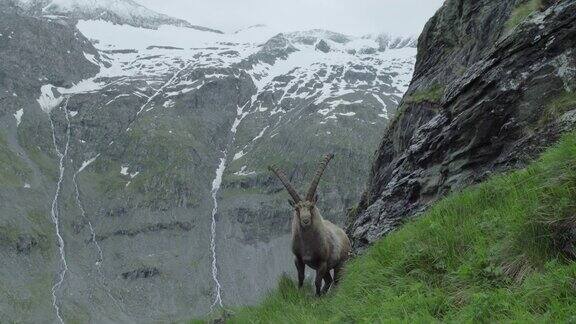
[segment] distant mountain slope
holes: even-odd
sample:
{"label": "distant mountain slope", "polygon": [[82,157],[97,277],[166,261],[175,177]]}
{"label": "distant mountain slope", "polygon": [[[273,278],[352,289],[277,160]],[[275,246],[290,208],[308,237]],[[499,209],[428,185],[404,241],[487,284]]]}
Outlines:
{"label": "distant mountain slope", "polygon": [[[0,266],[0,316],[3,322],[24,322],[28,323],[51,322],[56,321],[51,290],[61,269],[54,224],[51,220],[51,207],[58,175],[57,154],[54,147],[50,125],[50,116],[41,109],[37,100],[41,93],[42,86],[48,82],[64,87],[69,87],[97,73],[100,68],[90,60],[98,61],[99,54],[89,41],[72,26],[66,23],[49,21],[13,14],[19,11],[13,6],[8,10],[0,10],[0,102],[0,258],[7,261]],[[75,290],[80,294],[99,296],[97,292],[86,290]],[[63,228],[77,220],[69,217],[64,223]],[[90,281],[90,275],[86,275],[86,282]]]}
{"label": "distant mountain slope", "polygon": [[[93,322],[174,322],[208,313],[212,306],[256,303],[274,284],[282,272],[292,268],[289,246],[290,212],[285,193],[265,167],[274,162],[284,167],[298,187],[306,187],[320,156],[330,151],[337,155],[320,186],[322,211],[327,218],[343,224],[347,210],[365,184],[370,159],[382,128],[386,127],[411,79],[416,53],[415,47],[382,46],[375,37],[355,37],[322,30],[280,33],[259,26],[231,34],[221,34],[172,25],[161,25],[154,29],[93,19],[70,20],[49,14],[31,18],[5,11],[0,12],[0,56],[9,64],[0,66],[0,111],[0,150],[0,159],[18,167],[0,171],[0,255],[11,264],[0,272],[1,283],[10,289],[0,289],[0,300],[8,300],[7,321],[38,321]],[[23,302],[33,304],[32,311],[19,310]],[[25,24],[38,23],[38,32]]]}

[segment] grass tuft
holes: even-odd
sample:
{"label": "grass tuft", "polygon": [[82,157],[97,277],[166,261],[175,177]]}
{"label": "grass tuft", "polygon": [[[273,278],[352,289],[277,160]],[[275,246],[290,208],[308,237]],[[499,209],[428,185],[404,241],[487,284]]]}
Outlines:
{"label": "grass tuft", "polygon": [[507,30],[511,30],[519,25],[528,18],[531,14],[537,10],[541,9],[543,6],[543,0],[526,0],[519,5],[513,10],[511,15],[505,25]]}
{"label": "grass tuft", "polygon": [[314,299],[310,285],[300,291],[289,277],[282,277],[277,290],[269,295],[259,306],[235,309],[231,322],[244,323],[333,322],[363,323],[384,322],[431,322],[438,321],[461,322],[576,322],[576,263],[572,262],[566,249],[576,242],[576,132],[564,137],[560,143],[546,152],[539,160],[526,169],[494,177],[484,183],[454,194],[439,202],[422,217],[409,223],[377,243],[364,254],[349,263],[341,285],[326,297]]}
{"label": "grass tuft", "polygon": [[440,103],[445,90],[445,87],[438,84],[433,84],[430,88],[423,90],[417,91],[413,93],[406,98],[406,103],[420,103],[425,102],[436,103]]}

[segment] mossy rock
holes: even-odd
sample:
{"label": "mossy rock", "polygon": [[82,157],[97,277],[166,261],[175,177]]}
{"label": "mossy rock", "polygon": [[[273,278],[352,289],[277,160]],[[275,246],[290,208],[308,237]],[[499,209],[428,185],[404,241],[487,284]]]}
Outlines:
{"label": "mossy rock", "polygon": [[542,117],[540,120],[540,125],[545,125],[555,120],[562,115],[567,112],[571,110],[576,109],[576,92],[572,92],[564,91],[559,95],[553,98],[546,106],[543,112]]}
{"label": "mossy rock", "polygon": [[546,4],[551,1],[539,0],[526,0],[522,2],[513,10],[511,15],[505,25],[507,30],[511,30],[520,25],[524,21],[534,12],[538,10],[543,9]]}
{"label": "mossy rock", "polygon": [[408,103],[414,104],[426,102],[433,103],[440,103],[445,90],[445,87],[439,84],[435,84],[430,87],[426,89],[417,91],[413,93],[406,97],[405,102]]}

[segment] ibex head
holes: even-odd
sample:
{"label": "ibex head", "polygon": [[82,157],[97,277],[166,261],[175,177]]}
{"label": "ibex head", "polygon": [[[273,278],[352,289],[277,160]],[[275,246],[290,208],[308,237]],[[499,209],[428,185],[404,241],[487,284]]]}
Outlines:
{"label": "ibex head", "polygon": [[275,174],[283,184],[293,200],[289,200],[290,205],[294,208],[295,214],[299,219],[301,226],[306,227],[312,224],[315,212],[317,212],[316,207],[318,196],[316,192],[318,184],[329,162],[335,156],[332,154],[327,154],[321,161],[307,193],[303,200],[288,179],[282,169],[272,166],[268,168]]}

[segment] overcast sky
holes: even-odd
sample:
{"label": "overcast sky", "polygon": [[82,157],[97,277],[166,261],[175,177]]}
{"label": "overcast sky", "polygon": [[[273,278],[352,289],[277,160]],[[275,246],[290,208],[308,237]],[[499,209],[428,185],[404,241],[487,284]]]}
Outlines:
{"label": "overcast sky", "polygon": [[418,35],[425,23],[442,4],[444,0],[135,0],[143,5],[156,11],[187,20],[193,24],[214,28],[229,32],[255,24],[264,24],[283,31],[290,31],[317,28],[326,29],[352,35],[359,35],[386,32],[397,36],[412,35]]}

